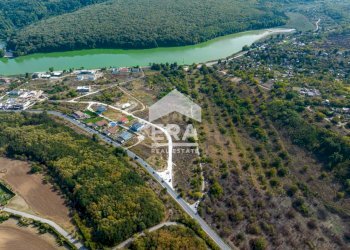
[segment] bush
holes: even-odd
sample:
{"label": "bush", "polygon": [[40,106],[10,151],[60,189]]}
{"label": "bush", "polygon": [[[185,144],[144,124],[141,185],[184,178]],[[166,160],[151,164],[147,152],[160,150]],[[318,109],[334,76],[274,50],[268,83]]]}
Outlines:
{"label": "bush", "polygon": [[306,205],[304,200],[301,198],[299,198],[295,200],[292,204],[294,208],[304,216],[308,216],[309,215],[309,211]]}
{"label": "bush", "polygon": [[294,185],[293,185],[289,187],[288,187],[286,192],[288,196],[293,197],[298,190],[298,187]]}
{"label": "bush", "polygon": [[254,250],[264,250],[266,249],[268,244],[267,245],[267,241],[264,238],[260,237],[259,238],[253,239],[250,241],[251,249]]}

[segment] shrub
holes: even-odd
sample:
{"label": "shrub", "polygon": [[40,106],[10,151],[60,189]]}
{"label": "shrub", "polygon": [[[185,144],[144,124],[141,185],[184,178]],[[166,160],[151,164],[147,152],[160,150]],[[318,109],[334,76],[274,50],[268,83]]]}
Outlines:
{"label": "shrub", "polygon": [[251,249],[254,250],[264,250],[266,249],[268,244],[267,245],[267,241],[264,238],[260,237],[259,238],[253,239],[250,241]]}

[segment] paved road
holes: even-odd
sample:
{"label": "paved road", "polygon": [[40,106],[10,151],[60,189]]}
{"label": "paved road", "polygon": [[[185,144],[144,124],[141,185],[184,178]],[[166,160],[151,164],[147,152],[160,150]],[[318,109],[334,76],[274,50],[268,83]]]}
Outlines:
{"label": "paved road", "polygon": [[45,223],[49,225],[53,228],[60,234],[76,247],[78,249],[84,250],[86,249],[82,244],[81,242],[75,239],[72,235],[67,232],[62,228],[54,222],[50,220],[46,219],[30,214],[12,209],[10,208],[5,207],[0,210],[16,215],[18,215],[25,218],[32,219],[36,221],[41,221],[39,222]]}

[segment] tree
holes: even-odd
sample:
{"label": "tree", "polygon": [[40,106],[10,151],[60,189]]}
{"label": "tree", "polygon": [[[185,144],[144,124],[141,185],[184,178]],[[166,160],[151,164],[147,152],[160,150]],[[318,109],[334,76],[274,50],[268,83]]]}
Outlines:
{"label": "tree", "polygon": [[267,247],[267,242],[264,238],[261,237],[251,240],[251,244],[252,250],[265,250]]}
{"label": "tree", "polygon": [[243,46],[242,50],[245,51],[249,51],[249,49],[250,49],[248,45],[244,45],[246,46]]}

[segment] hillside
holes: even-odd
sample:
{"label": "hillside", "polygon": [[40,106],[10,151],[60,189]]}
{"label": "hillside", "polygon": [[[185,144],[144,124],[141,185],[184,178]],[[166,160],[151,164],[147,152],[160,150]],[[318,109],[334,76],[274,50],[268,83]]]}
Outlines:
{"label": "hillside", "polygon": [[218,36],[246,30],[278,26],[284,24],[287,18],[282,12],[276,11],[273,5],[264,1],[244,0],[205,1],[195,0],[191,1],[181,0],[177,1],[145,0],[136,1],[132,0],[121,1],[113,0],[87,7],[71,13],[62,15],[44,20],[19,30],[10,39],[8,47],[15,51],[17,55],[24,55],[29,53],[59,51],[93,48],[144,48],[176,46],[199,43]]}
{"label": "hillside", "polygon": [[19,29],[36,22],[49,17],[65,13],[74,11],[85,6],[106,1],[107,0],[72,0],[68,1],[60,0],[47,0],[43,1],[27,0],[2,0],[0,3],[0,39],[5,39],[13,32],[17,29]]}

